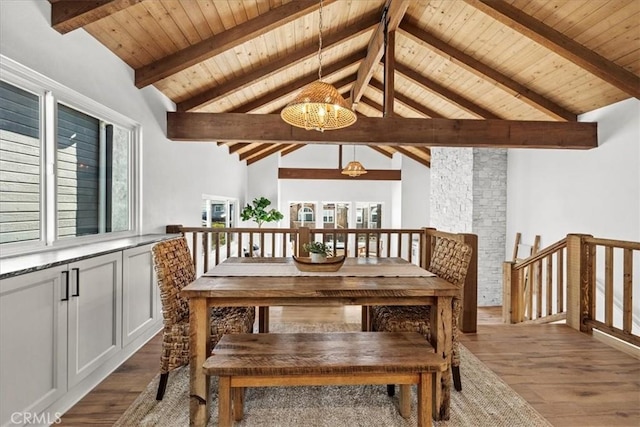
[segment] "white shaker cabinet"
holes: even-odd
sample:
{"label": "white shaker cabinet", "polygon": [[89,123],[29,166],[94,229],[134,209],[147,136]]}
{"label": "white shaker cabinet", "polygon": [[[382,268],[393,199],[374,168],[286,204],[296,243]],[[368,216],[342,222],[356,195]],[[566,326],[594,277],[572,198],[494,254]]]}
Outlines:
{"label": "white shaker cabinet", "polygon": [[0,425],[15,425],[11,420],[21,423],[22,419],[21,413],[39,413],[67,392],[67,324],[68,302],[65,297],[67,266],[59,266],[3,280],[0,289],[0,335],[3,341],[0,350]]}
{"label": "white shaker cabinet", "polygon": [[69,264],[68,339],[68,381],[71,388],[118,352],[122,345],[121,325],[122,317],[122,251],[90,258]]}
{"label": "white shaker cabinet", "polygon": [[159,306],[159,293],[156,283],[151,250],[153,245],[146,245],[123,251],[123,312],[122,319],[123,347],[128,346],[158,320],[161,313]]}

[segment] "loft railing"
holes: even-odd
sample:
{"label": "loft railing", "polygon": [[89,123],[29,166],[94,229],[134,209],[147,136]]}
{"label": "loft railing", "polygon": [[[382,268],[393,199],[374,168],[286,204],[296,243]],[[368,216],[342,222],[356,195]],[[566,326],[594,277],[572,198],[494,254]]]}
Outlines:
{"label": "loft railing", "polygon": [[228,258],[238,256],[283,257],[309,255],[304,249],[304,244],[313,241],[323,242],[330,246],[336,255],[345,255],[349,257],[400,257],[425,269],[430,264],[432,251],[437,238],[446,238],[462,241],[471,245],[473,250],[472,259],[462,293],[463,309],[460,325],[463,332],[475,332],[477,324],[477,235],[471,234],[442,232],[432,228],[406,229],[352,229],[334,228],[312,229],[307,227],[293,228],[230,228],[186,227],[179,225],[170,225],[165,229],[169,233],[182,233],[189,243],[196,272],[199,275]]}
{"label": "loft railing", "polygon": [[566,318],[567,325],[590,334],[594,329],[636,346],[640,346],[640,327],[634,318],[633,297],[634,280],[640,283],[640,242],[595,238],[591,235],[569,234],[566,238],[559,241],[528,258],[517,262],[505,262],[504,267],[504,293],[503,316],[506,323],[535,322],[547,322]]}
{"label": "loft railing", "polygon": [[566,238],[565,238],[523,260],[504,263],[503,298],[503,320],[507,323],[518,323],[522,322],[537,323],[547,323],[565,319],[566,315],[565,306],[565,286],[566,266],[564,261],[566,249]]}

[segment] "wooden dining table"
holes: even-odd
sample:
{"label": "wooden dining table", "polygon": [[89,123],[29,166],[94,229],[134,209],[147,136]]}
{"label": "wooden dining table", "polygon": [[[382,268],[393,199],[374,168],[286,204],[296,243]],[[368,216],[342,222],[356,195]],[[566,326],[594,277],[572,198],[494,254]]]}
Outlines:
{"label": "wooden dining table", "polygon": [[[452,298],[460,292],[453,284],[401,258],[347,258],[338,272],[300,272],[291,258],[232,257],[219,264],[183,289],[181,294],[189,299],[190,317],[190,426],[205,426],[208,420],[210,400],[209,381],[202,367],[211,350],[208,308],[218,306],[331,306],[354,305],[370,306],[377,305],[430,305],[432,331],[431,343],[436,352],[450,363],[452,346]],[[443,374],[438,373],[433,387],[433,413],[436,420],[448,412],[449,402],[444,400],[440,375],[451,375],[449,370]],[[268,320],[263,317],[269,310],[260,310],[259,323],[264,331],[268,330]]]}

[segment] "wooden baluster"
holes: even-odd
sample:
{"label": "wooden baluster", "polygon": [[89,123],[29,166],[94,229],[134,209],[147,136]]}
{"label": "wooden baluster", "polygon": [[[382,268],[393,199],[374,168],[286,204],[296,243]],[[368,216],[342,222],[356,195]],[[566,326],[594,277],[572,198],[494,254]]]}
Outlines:
{"label": "wooden baluster", "polygon": [[614,282],[613,247],[607,246],[605,249],[605,285],[604,296],[605,301],[604,303],[605,323],[608,327],[613,325],[613,314],[614,304],[613,300],[614,292]]}
{"label": "wooden baluster", "polygon": [[632,303],[633,281],[633,253],[632,249],[624,249],[623,256],[623,329],[622,327],[624,333],[631,334],[632,326]]}
{"label": "wooden baluster", "polygon": [[203,273],[207,271],[209,268],[209,232],[203,232],[202,237],[202,244],[204,257],[203,272]]}
{"label": "wooden baluster", "polygon": [[546,314],[549,315],[553,314],[553,308],[552,304],[553,298],[553,293],[552,289],[553,283],[553,276],[552,271],[553,269],[552,254],[550,254],[545,258],[546,264]]}
{"label": "wooden baluster", "polygon": [[558,313],[562,313],[565,312],[564,303],[564,249],[561,248],[557,253],[556,258],[557,256],[556,262],[557,266],[556,270],[557,282],[557,301]]}

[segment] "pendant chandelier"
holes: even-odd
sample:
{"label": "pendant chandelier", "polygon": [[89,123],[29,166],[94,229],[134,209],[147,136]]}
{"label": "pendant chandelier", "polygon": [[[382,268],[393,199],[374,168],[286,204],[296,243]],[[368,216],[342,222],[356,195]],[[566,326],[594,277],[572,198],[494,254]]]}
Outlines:
{"label": "pendant chandelier", "polygon": [[347,175],[351,177],[356,177],[368,173],[364,167],[361,163],[356,160],[355,155],[355,144],[353,147],[353,160],[347,164],[347,165],[341,172],[342,174]]}
{"label": "pendant chandelier", "polygon": [[356,114],[349,107],[344,99],[335,87],[322,81],[322,16],[323,2],[320,0],[319,17],[318,81],[312,83],[303,88],[300,92],[281,112],[282,119],[290,125],[309,130],[313,129],[319,131],[339,129],[349,126],[356,122]]}

